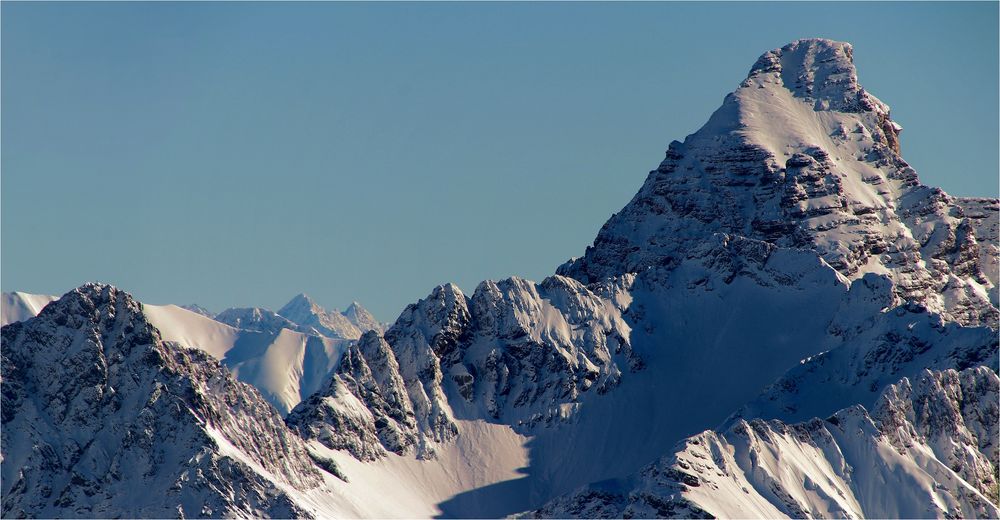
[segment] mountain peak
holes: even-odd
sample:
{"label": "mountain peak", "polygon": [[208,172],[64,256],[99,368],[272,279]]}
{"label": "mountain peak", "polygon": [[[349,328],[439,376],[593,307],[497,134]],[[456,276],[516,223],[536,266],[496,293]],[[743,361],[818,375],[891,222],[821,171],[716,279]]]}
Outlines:
{"label": "mountain peak", "polygon": [[33,319],[3,328],[0,362],[4,376],[2,431],[4,496],[1,515],[53,517],[67,515],[149,517],[183,516],[256,517],[301,517],[307,512],[292,499],[298,490],[314,489],[324,481],[305,445],[285,426],[279,413],[253,388],[236,380],[222,365],[200,350],[180,348],[164,340],[144,314],[142,305],[126,292],[108,284],[88,283],[65,294]]}
{"label": "mountain peak", "polygon": [[[582,257],[560,268],[558,272],[588,284],[615,275],[640,272],[648,267],[673,266],[703,244],[704,237],[719,233],[764,241],[782,248],[811,249],[848,280],[859,279],[869,272],[890,274],[896,295],[904,301],[918,301],[947,319],[966,324],[996,324],[996,302],[989,297],[996,283],[986,275],[992,265],[958,258],[985,258],[978,253],[996,241],[996,229],[984,225],[977,206],[920,184],[915,170],[900,156],[900,126],[890,118],[889,107],[859,86],[851,44],[808,38],[762,54],[745,80],[697,132],[671,144],[658,168],[651,172],[640,192],[622,211],[612,216]],[[967,252],[957,255],[955,247]]]}
{"label": "mountain peak", "polygon": [[305,293],[300,293],[295,296],[284,306],[277,313],[295,322],[307,315],[326,311],[322,307],[317,304],[314,300]]}
{"label": "mountain peak", "polygon": [[[109,307],[116,307],[120,305],[122,309],[128,309],[130,314],[137,314],[141,312],[139,303],[127,292],[109,284],[96,282],[88,282],[68,292],[41,311],[56,314],[74,313],[86,315],[91,319],[96,320],[106,312]],[[109,312],[113,317],[116,312]]]}
{"label": "mountain peak", "polygon": [[293,297],[289,302],[289,306],[293,303],[305,303],[311,305],[315,305],[315,301],[306,293],[302,292]]}
{"label": "mountain peak", "polygon": [[751,69],[748,78],[760,73],[777,72],[788,68],[795,69],[796,65],[801,69],[812,68],[816,63],[834,65],[854,71],[853,54],[853,48],[850,43],[818,38],[807,38],[794,41],[779,48],[768,51],[761,55]]}
{"label": "mountain peak", "polygon": [[813,101],[815,110],[831,110],[850,113],[873,112],[888,114],[889,108],[875,97],[870,95],[859,85],[857,73],[853,58],[853,47],[849,43],[817,38],[797,40],[777,49],[766,52],[753,65],[742,87],[765,88],[770,85],[777,85],[785,88],[796,97]]}
{"label": "mountain peak", "polygon": [[366,308],[356,301],[353,301],[342,314],[345,317],[362,332],[374,330],[380,333],[383,331],[383,326]]}

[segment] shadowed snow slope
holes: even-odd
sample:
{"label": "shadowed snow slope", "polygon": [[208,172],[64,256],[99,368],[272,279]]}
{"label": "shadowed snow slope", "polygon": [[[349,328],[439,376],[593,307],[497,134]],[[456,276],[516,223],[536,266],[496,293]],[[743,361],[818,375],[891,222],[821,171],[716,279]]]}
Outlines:
{"label": "shadowed snow slope", "polygon": [[738,421],[722,432],[707,431],[678,443],[675,452],[628,478],[597,483],[558,499],[530,515],[540,517],[672,517],[779,518],[783,517],[912,518],[938,517],[997,518],[997,435],[1000,417],[997,373],[987,367],[977,367],[961,371],[922,371],[912,382],[907,378],[885,389],[871,413],[859,405],[839,411],[825,420],[816,419],[791,425],[778,421]]}

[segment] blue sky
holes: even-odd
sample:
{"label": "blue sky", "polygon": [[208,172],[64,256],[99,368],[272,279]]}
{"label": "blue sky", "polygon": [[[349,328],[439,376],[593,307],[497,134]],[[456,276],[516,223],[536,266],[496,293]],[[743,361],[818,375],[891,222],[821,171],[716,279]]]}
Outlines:
{"label": "blue sky", "polygon": [[861,84],[893,107],[893,117],[903,125],[902,152],[924,181],[957,195],[998,196],[998,3],[474,3],[2,3],[2,133],[0,233],[1,288],[59,294],[91,279],[116,283],[148,303],[198,303],[218,311],[231,305],[277,307],[302,290],[332,309],[358,299],[385,321],[441,283],[453,281],[470,294],[480,280],[517,275],[539,280],[590,244],[603,222],[630,199],[671,141],[695,131],[734,89],[760,54],[797,38],[818,36],[853,42]]}

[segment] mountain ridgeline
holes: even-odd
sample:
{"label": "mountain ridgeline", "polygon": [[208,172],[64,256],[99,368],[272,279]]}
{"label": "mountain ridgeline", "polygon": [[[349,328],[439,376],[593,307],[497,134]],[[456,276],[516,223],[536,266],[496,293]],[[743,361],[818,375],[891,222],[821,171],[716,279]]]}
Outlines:
{"label": "mountain ridgeline", "polygon": [[952,197],[922,184],[902,156],[901,130],[885,104],[859,86],[850,44],[807,38],[764,54],[701,130],[671,145],[634,198],[602,227],[592,245],[539,283],[517,278],[482,282],[468,295],[453,284],[440,285],[385,327],[356,304],[343,313],[325,311],[303,294],[278,311],[233,308],[211,317],[172,306],[144,306],[114,287],[91,284],[72,291],[40,311],[25,303],[12,312],[25,321],[3,327],[3,516],[206,516],[495,517],[996,517],[998,513],[998,288],[1000,200]]}

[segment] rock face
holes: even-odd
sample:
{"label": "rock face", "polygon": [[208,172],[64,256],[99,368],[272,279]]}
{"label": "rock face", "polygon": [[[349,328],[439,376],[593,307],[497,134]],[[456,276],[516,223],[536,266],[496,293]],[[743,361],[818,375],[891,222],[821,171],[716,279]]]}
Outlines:
{"label": "rock face", "polygon": [[454,285],[439,286],[428,298],[407,307],[383,338],[369,331],[347,354],[327,387],[294,409],[287,420],[308,438],[315,438],[332,449],[346,449],[362,460],[377,458],[386,450],[401,454],[413,451],[421,458],[433,457],[435,444],[448,441],[458,434],[455,418],[488,420],[528,428],[539,423],[548,424],[565,419],[586,392],[605,393],[617,386],[623,372],[641,369],[642,360],[632,352],[628,340],[630,330],[620,315],[631,276],[589,288],[572,279],[556,276],[535,284],[519,278],[482,282],[470,300]]}
{"label": "rock face", "polygon": [[317,304],[307,294],[298,294],[276,313],[281,316],[299,325],[304,332],[310,332],[332,338],[357,339],[368,330],[375,330],[381,333],[383,329],[382,325],[365,309],[354,301],[345,313],[334,311],[328,311]]}
{"label": "rock face", "polygon": [[250,386],[236,381],[223,366],[203,352],[165,344],[130,295],[109,285],[88,284],[63,296],[32,319],[2,328],[3,409],[3,516],[130,516],[134,517],[203,516],[299,516],[307,514],[289,495],[297,490],[316,488],[323,480],[301,441],[286,428],[280,415]]}
{"label": "rock face", "polygon": [[628,478],[598,483],[556,500],[528,516],[539,517],[684,517],[899,518],[936,517],[997,518],[997,433],[1000,426],[1000,380],[994,371],[983,366],[964,370],[923,371],[912,381],[906,378],[886,388],[870,414],[862,405],[842,410],[824,420],[818,419],[791,425],[775,420],[740,420],[721,433],[707,431],[680,442],[673,453]]}
{"label": "rock face", "polygon": [[325,387],[298,406],[287,418],[287,422],[305,438],[315,439],[331,449],[346,450],[361,461],[372,461],[384,456],[389,451],[402,455],[412,452],[420,434],[418,430],[412,403],[395,357],[386,342],[373,331],[369,331],[343,355],[338,368]]}
{"label": "rock face", "polygon": [[896,294],[958,323],[997,325],[997,200],[955,198],[919,183],[915,171],[899,156],[899,126],[891,120],[888,107],[858,85],[850,44],[815,39],[801,40],[762,55],[746,79],[700,131],[670,145],[665,158],[629,204],[606,223],[585,255],[562,266],[559,272],[587,283],[655,266],[676,264],[705,237],[718,232],[767,241],[781,247],[814,249],[839,272],[853,281],[867,273],[885,273],[893,280]]}

